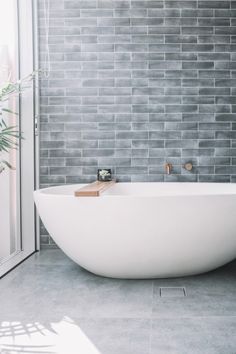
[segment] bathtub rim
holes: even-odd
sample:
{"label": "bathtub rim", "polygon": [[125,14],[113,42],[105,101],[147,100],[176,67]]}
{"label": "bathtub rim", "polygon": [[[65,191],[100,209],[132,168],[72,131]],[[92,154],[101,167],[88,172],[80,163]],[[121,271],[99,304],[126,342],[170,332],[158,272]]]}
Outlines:
{"label": "bathtub rim", "polygon": [[[194,193],[183,193],[183,191],[176,193],[164,193],[158,194],[158,192],[151,194],[140,194],[135,192],[131,193],[114,193],[109,194],[109,190],[103,193],[99,197],[99,199],[104,198],[112,197],[116,198],[121,197],[125,197],[129,198],[133,197],[142,198],[165,197],[193,197],[202,196],[206,197],[215,196],[231,196],[236,195],[236,184],[232,183],[219,183],[197,182],[116,182],[118,183],[110,188],[113,189],[117,186],[115,185],[148,185],[170,185],[174,185],[183,187],[184,185],[193,187],[196,186],[200,186],[207,187],[205,186],[218,187],[223,187],[227,186],[228,190],[220,190],[215,191],[199,190]],[[81,197],[79,198],[74,196],[73,191],[77,189],[82,188],[90,183],[78,183],[76,184],[67,184],[47,187],[38,189],[33,192],[34,196],[41,195],[53,197],[67,197],[78,199],[89,199],[93,200],[94,197]],[[63,192],[63,188],[72,188],[74,185],[75,189],[71,191],[59,193],[61,189]],[[50,193],[50,191],[57,191],[57,193],[53,192]]]}

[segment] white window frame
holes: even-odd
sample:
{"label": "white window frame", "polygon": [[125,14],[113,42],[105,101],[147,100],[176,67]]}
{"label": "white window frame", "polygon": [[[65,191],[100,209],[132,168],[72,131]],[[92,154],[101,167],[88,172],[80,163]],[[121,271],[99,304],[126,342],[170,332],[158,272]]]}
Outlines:
{"label": "white window frame", "polygon": [[[35,118],[38,113],[36,109],[40,106],[37,103],[37,81],[30,90],[21,95],[19,102],[19,106],[20,126],[25,138],[21,141],[19,150],[20,160],[20,200],[20,208],[21,212],[20,223],[21,242],[20,249],[6,260],[0,267],[0,277],[13,268],[30,255],[36,251],[36,216],[33,195],[33,191],[38,184],[38,180],[36,180],[36,162],[39,160],[35,156],[36,149],[38,138],[35,138]],[[19,35],[18,40],[18,48],[19,78],[23,78],[33,72],[37,67],[37,55],[36,51],[37,45],[36,31],[36,13],[37,7],[36,1],[32,0],[16,0],[18,16],[17,17]]]}

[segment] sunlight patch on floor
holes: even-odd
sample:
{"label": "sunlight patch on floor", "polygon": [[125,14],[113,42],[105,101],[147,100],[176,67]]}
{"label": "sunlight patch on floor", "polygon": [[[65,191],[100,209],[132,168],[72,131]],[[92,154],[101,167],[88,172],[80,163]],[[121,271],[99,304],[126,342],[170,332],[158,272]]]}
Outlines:
{"label": "sunlight patch on floor", "polygon": [[40,354],[76,354],[80,353],[87,354],[102,354],[95,346],[81,329],[68,317],[64,317],[60,322],[50,322],[50,326],[46,326],[38,322],[26,323],[16,322],[2,322],[0,329],[0,354],[17,354],[21,353]]}

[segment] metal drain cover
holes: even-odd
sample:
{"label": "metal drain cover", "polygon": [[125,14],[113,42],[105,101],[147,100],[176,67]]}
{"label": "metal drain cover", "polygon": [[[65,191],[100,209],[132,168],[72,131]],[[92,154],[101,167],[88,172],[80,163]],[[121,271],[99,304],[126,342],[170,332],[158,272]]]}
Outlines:
{"label": "metal drain cover", "polygon": [[160,297],[166,298],[170,298],[183,297],[187,296],[186,290],[185,287],[160,287]]}

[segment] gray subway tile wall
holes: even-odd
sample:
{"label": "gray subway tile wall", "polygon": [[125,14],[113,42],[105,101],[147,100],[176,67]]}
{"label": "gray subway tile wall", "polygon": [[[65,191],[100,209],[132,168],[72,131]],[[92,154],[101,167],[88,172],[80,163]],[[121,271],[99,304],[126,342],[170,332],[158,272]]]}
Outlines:
{"label": "gray subway tile wall", "polygon": [[[50,76],[41,79],[41,123],[40,127],[41,145],[41,187],[60,184],[90,182],[95,180],[97,168],[110,167],[119,181],[214,182],[236,182],[236,1],[192,0],[59,0],[50,0],[49,48],[50,52]],[[40,67],[45,68],[46,35],[45,26],[45,12],[43,1],[39,0]],[[53,243],[42,226],[42,244],[53,247]],[[166,161],[173,164],[172,175],[166,175],[163,168]],[[182,165],[191,160],[195,168],[190,172],[184,170]]]}

